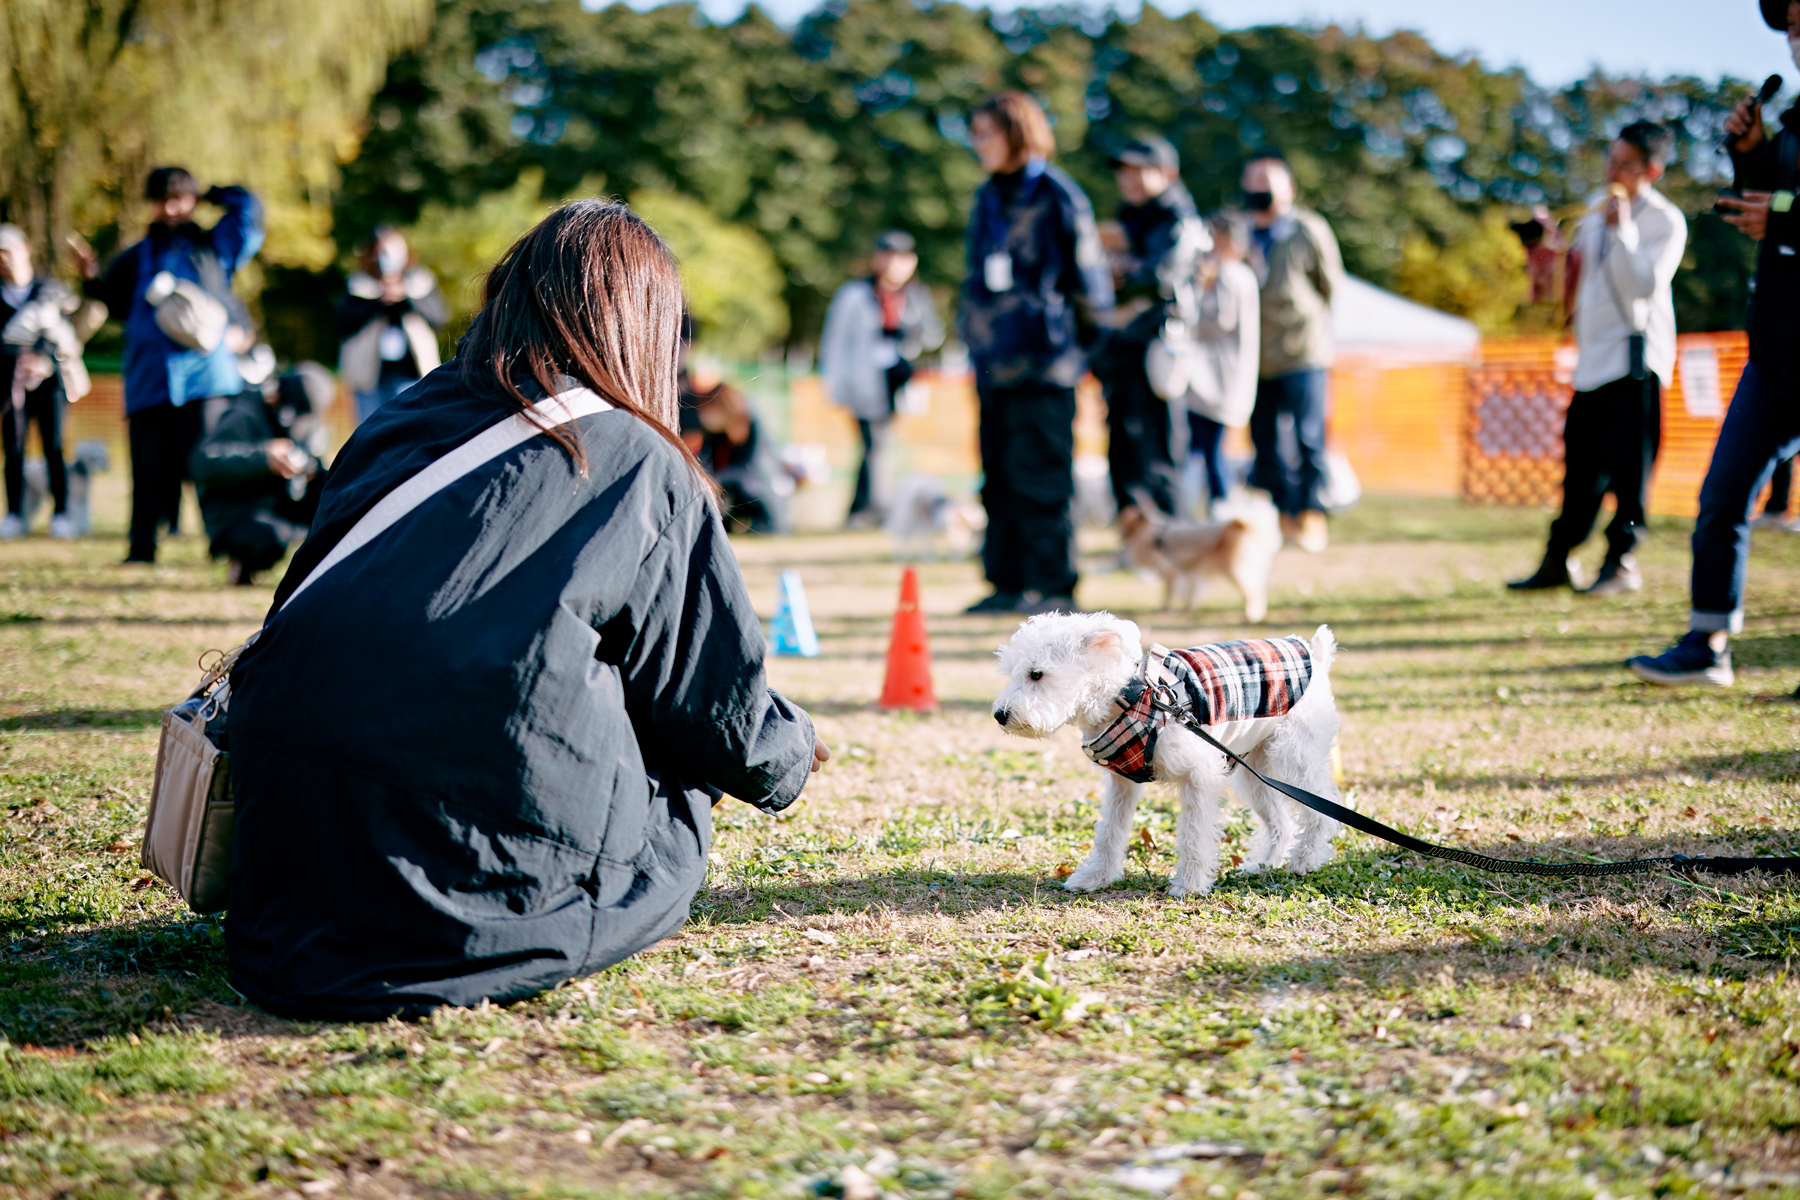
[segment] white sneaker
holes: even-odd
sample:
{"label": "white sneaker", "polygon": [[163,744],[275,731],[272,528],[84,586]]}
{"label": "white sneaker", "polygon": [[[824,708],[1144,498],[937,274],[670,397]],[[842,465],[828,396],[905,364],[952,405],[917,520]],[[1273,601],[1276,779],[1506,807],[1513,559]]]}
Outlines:
{"label": "white sneaker", "polygon": [[0,518],[0,540],[13,540],[24,536],[27,530],[25,522],[18,514],[8,513],[4,518]]}
{"label": "white sneaker", "polygon": [[77,533],[73,519],[67,514],[56,514],[51,517],[49,525],[49,536],[54,539],[65,540],[72,540],[76,537]]}

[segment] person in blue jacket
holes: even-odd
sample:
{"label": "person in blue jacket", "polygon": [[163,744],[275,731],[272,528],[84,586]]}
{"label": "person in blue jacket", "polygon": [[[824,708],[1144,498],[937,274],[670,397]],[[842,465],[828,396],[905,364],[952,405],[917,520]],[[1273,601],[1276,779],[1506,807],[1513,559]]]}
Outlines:
{"label": "person in blue jacket", "polygon": [[[298,1016],[369,1020],[526,996],[631,956],[682,926],[708,869],[712,806],[726,793],[771,813],[791,805],[826,752],[807,714],[767,686],[763,632],[724,528],[718,495],[677,435],[682,283],[669,248],[623,204],[586,199],[560,207],[510,249],[487,278],[483,307],[454,358],[378,409],[337,455],[307,542],[296,552],[266,624],[233,666],[227,737],[236,807],[226,944],[233,986],[266,1009]],[[578,397],[599,410],[530,437],[446,486],[325,573],[314,572],[370,509],[428,465],[549,395]]]}
{"label": "person in blue jacket", "polygon": [[[205,401],[230,399],[244,390],[230,333],[210,353],[186,347],[168,337],[156,323],[155,308],[145,296],[154,278],[162,272],[199,284],[231,312],[242,314],[242,307],[229,292],[233,277],[260,249],[264,236],[262,206],[254,195],[242,187],[215,187],[203,192],[192,175],[180,167],[161,167],[149,173],[144,192],[153,216],[145,237],[118,254],[102,273],[94,251],[78,240],[71,240],[91,295],[125,325],[124,385],[133,485],[128,562],[155,562],[158,523],[166,519],[173,531],[189,459],[203,433]],[[223,216],[209,229],[191,219],[201,199],[224,210]]]}
{"label": "person in blue jacket", "polygon": [[1090,202],[1075,180],[1047,162],[1055,146],[1045,114],[1035,100],[1021,92],[1007,90],[979,105],[969,122],[973,149],[990,178],[976,195],[968,233],[969,275],[961,301],[960,332],[974,365],[979,406],[979,447],[983,472],[982,501],[988,517],[982,565],[994,592],[968,610],[977,613],[1073,611],[1077,577],[1073,548],[1075,386],[1087,370],[1087,353],[1099,340],[1101,322],[1113,307],[1113,288]]}

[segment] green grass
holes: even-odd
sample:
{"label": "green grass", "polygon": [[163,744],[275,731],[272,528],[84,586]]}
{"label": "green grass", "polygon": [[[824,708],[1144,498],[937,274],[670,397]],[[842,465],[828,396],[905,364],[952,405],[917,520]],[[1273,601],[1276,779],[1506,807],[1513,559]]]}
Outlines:
{"label": "green grass", "polygon": [[[522,1003],[372,1025],[295,1025],[245,1006],[226,980],[222,920],[190,915],[137,864],[159,709],[191,687],[200,653],[240,641],[267,608],[269,588],[230,590],[190,537],[155,571],[119,569],[120,540],[0,545],[0,1192],[33,1196],[384,1195],[694,1197],[859,1195],[863,1168],[890,1197],[1130,1196],[1132,1180],[1190,1197],[1800,1196],[1800,895],[1790,881],[1757,876],[1563,881],[1481,875],[1345,834],[1336,861],[1309,878],[1224,876],[1211,896],[1170,901],[1171,798],[1152,787],[1126,879],[1105,893],[1073,897],[1057,883],[1092,835],[1096,777],[1069,735],[1041,744],[1006,739],[985,713],[1005,622],[954,615],[982,590],[970,563],[922,566],[942,711],[922,716],[873,712],[898,570],[874,535],[738,543],[755,599],[771,607],[779,568],[801,568],[826,655],[773,663],[774,681],[814,712],[837,755],[794,810],[773,819],[730,801],[718,810],[712,873],[685,930],[630,962]],[[1278,561],[1268,633],[1336,629],[1345,785],[1362,809],[1426,837],[1490,853],[1572,860],[1660,853],[1800,853],[1800,708],[1781,699],[1800,679],[1800,537],[1758,532],[1738,688],[1707,694],[1640,687],[1617,664],[1679,633],[1685,616],[1686,530],[1662,521],[1645,547],[1646,592],[1617,602],[1502,594],[1500,580],[1533,565],[1545,514],[1373,497],[1337,524],[1330,552]],[[1191,616],[1153,612],[1158,587],[1104,571],[1107,539],[1093,535],[1083,602],[1128,614],[1172,646],[1248,633],[1222,595]],[[1251,825],[1235,811],[1223,852],[1241,854]],[[1200,1157],[1156,1157],[1190,1142]]]}

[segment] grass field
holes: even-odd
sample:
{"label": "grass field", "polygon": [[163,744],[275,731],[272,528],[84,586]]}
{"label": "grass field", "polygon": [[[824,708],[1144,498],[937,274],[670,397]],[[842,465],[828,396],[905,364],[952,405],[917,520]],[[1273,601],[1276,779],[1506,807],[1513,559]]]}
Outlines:
{"label": "grass field", "polygon": [[[773,819],[729,800],[720,810],[711,878],[683,932],[618,968],[513,1006],[442,1012],[422,1024],[294,1025],[243,1006],[227,984],[219,921],[191,916],[137,864],[159,709],[191,687],[199,653],[238,642],[261,617],[270,589],[230,590],[190,536],[154,571],[120,568],[121,540],[0,545],[0,1193],[37,1196],[776,1196],[1599,1197],[1800,1195],[1800,993],[1790,973],[1800,926],[1795,884],[1762,876],[1547,882],[1463,872],[1346,833],[1336,862],[1308,878],[1226,876],[1209,897],[1169,900],[1170,798],[1152,787],[1127,878],[1107,893],[1072,897],[1056,881],[1091,836],[1097,777],[1069,734],[1051,744],[1008,740],[988,717],[993,651],[1011,623],[955,615],[983,590],[967,562],[922,567],[942,711],[924,716],[873,712],[899,573],[877,535],[739,543],[751,589],[766,613],[781,566],[801,569],[826,652],[772,664],[773,681],[813,712],[837,755],[791,811]],[[1279,560],[1268,632],[1338,631],[1345,787],[1363,810],[1436,840],[1503,855],[1571,859],[1681,852],[1800,853],[1800,706],[1775,698],[1800,684],[1800,536],[1758,532],[1738,688],[1710,694],[1640,687],[1618,663],[1663,645],[1685,624],[1686,530],[1663,521],[1644,549],[1647,591],[1624,601],[1503,594],[1500,580],[1534,565],[1545,514],[1373,497],[1339,523],[1328,554]],[[1191,619],[1150,611],[1157,588],[1104,570],[1106,539],[1094,538],[1083,603],[1135,616],[1155,639],[1179,646],[1248,632],[1220,595]],[[1225,853],[1240,851],[1250,826],[1239,810]]]}

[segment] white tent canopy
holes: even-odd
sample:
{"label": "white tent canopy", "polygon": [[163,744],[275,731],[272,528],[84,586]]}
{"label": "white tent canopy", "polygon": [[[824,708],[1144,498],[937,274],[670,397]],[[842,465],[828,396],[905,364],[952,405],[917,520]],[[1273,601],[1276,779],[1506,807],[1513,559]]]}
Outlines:
{"label": "white tent canopy", "polygon": [[1346,276],[1332,299],[1332,325],[1338,354],[1375,355],[1419,361],[1471,360],[1479,355],[1480,333],[1472,322],[1409,300],[1358,278]]}

